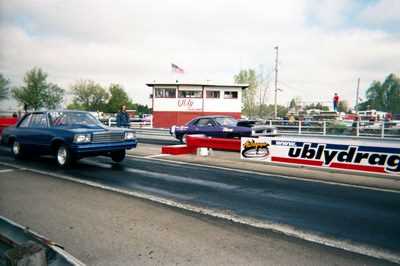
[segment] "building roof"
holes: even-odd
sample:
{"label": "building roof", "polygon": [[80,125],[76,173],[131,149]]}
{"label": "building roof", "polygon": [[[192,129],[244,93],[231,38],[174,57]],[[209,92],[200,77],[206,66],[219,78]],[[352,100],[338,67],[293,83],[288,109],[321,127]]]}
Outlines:
{"label": "building roof", "polygon": [[152,82],[150,83],[146,83],[146,85],[150,87],[159,86],[178,86],[176,85],[183,86],[198,86],[217,87],[222,87],[220,88],[226,87],[230,87],[246,89],[248,86],[249,88],[249,84],[245,83],[240,84],[236,84],[232,83],[233,84],[228,84],[206,83],[194,83],[196,82],[191,83],[183,82],[184,83],[177,82],[173,83],[175,82]]}

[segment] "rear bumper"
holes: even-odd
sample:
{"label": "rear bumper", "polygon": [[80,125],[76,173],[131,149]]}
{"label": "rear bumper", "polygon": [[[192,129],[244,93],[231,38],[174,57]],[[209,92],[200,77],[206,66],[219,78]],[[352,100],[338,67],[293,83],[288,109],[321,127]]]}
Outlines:
{"label": "rear bumper", "polygon": [[94,143],[84,144],[73,144],[70,148],[73,155],[77,157],[81,157],[101,155],[105,155],[110,153],[111,152],[121,150],[126,150],[134,148],[137,146],[137,140],[133,140],[131,141],[127,141],[111,143],[100,143],[92,144]]}

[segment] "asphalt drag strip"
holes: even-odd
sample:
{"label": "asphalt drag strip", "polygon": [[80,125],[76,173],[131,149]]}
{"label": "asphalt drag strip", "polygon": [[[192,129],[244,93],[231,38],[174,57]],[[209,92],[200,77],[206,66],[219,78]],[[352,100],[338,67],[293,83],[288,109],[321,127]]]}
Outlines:
{"label": "asphalt drag strip", "polygon": [[[152,160],[129,158],[121,164],[112,164],[108,158],[99,158],[84,159],[72,169],[62,170],[57,168],[50,158],[42,158],[29,161],[18,161],[18,165],[45,174],[91,185],[151,200],[172,206],[261,228],[270,229],[311,241],[395,262],[399,262],[400,230],[398,226],[400,219],[398,211],[400,206],[400,193],[378,191],[298,180],[292,180],[275,177],[188,165],[178,165],[172,162],[156,162]],[[15,164],[15,160],[2,153],[0,159],[4,167]]]}
{"label": "asphalt drag strip", "polygon": [[68,252],[88,265],[233,265],[297,265],[301,266],[318,265],[366,266],[379,265],[394,265],[389,262],[313,243],[281,234],[244,225],[181,209],[118,193],[25,170],[14,169],[12,176],[5,173],[0,175],[0,214],[26,226],[63,246]]}

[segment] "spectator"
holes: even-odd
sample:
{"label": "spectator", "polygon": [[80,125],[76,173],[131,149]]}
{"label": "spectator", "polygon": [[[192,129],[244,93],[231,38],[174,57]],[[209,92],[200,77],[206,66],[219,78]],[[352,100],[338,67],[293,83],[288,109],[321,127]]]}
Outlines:
{"label": "spectator", "polygon": [[339,100],[339,97],[337,93],[335,93],[333,99],[333,111],[337,112]]}
{"label": "spectator", "polygon": [[130,120],[129,115],[126,111],[126,107],[127,106],[123,105],[117,115],[116,119],[117,125],[117,127],[122,127],[129,128],[130,126]]}

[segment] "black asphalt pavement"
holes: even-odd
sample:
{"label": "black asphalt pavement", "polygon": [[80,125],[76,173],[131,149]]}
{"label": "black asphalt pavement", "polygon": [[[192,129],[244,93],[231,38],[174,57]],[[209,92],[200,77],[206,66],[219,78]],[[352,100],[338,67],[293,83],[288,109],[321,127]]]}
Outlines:
{"label": "black asphalt pavement", "polygon": [[364,245],[400,255],[400,193],[368,189],[292,179],[270,176],[197,166],[176,164],[172,162],[159,161],[143,158],[136,158],[128,157],[122,164],[113,164],[110,159],[101,157],[82,160],[71,169],[63,170],[57,167],[54,158],[36,158],[16,162],[8,151],[1,149],[0,154],[0,161],[50,172],[57,173],[113,187],[150,194],[180,202],[211,209],[281,225],[287,225],[303,232],[353,243]]}

